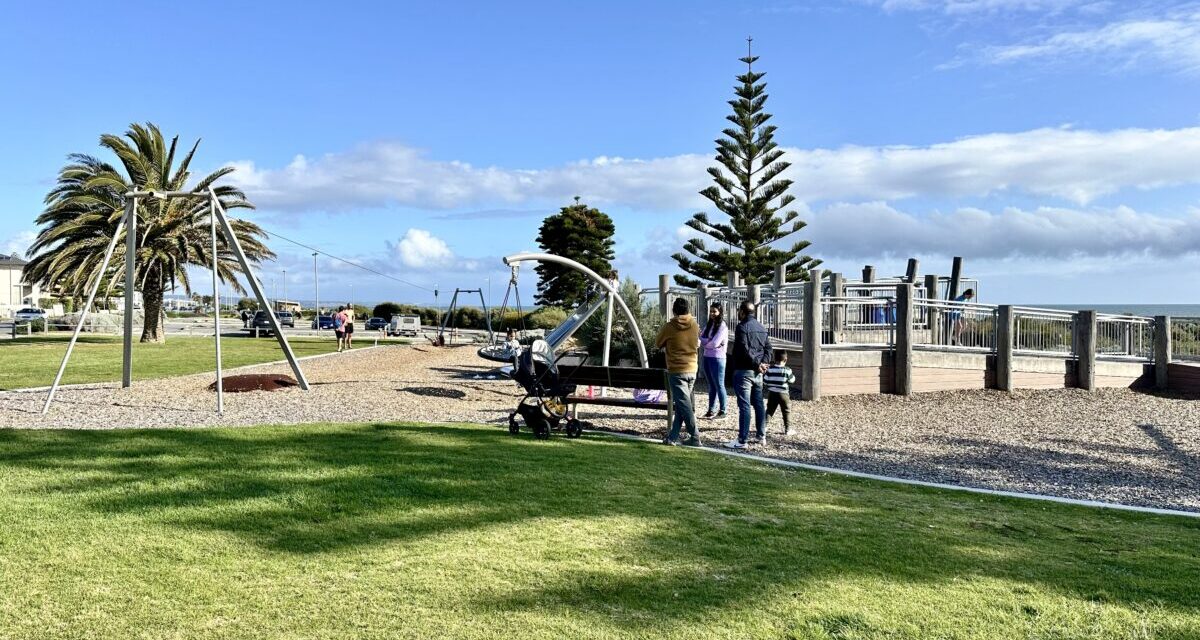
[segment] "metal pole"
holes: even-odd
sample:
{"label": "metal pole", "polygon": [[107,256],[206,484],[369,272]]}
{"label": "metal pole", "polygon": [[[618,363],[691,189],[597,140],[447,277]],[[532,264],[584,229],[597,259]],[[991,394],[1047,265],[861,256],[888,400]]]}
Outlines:
{"label": "metal pole", "polygon": [[[212,196],[213,208],[217,214],[228,244],[235,254],[253,292],[260,305],[265,306],[265,296],[262,290],[261,283],[255,278],[248,260],[228,220],[222,205],[213,192]],[[282,330],[274,311],[268,307],[267,312],[272,331],[281,347],[299,385],[302,390],[309,390],[309,385]]]}
{"label": "metal pole", "polygon": [[135,286],[136,246],[136,214],[137,196],[126,199],[124,218],[126,234],[125,277],[125,302],[123,336],[122,387],[126,388],[131,386],[132,378],[132,355],[133,309]]}
{"label": "metal pole", "polygon": [[217,396],[217,414],[223,414],[223,392],[221,347],[220,338],[220,298],[218,268],[218,255],[216,221],[217,216],[215,202],[216,196],[212,195],[210,200],[214,203],[210,208],[210,221],[212,260],[212,279],[214,298],[216,302],[214,309],[214,334],[216,373],[215,387]]}
{"label": "metal pole", "polygon": [[55,395],[74,347],[84,324],[88,311],[93,304],[105,272],[109,264],[118,239],[124,227],[124,221],[119,221],[111,239],[86,302],[81,310],[71,339],[42,409],[41,414],[46,415]]}
{"label": "metal pole", "polygon": [[287,283],[287,269],[282,269],[283,298],[285,301],[288,300]]}
{"label": "metal pole", "polygon": [[319,336],[321,326],[320,320],[319,301],[318,279],[317,262],[318,252],[312,252],[313,262],[314,284],[314,319],[316,330]]}

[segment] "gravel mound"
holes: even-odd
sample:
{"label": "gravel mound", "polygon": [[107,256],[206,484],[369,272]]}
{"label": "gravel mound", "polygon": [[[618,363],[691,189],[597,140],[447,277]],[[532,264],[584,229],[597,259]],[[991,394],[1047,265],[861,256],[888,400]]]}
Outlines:
{"label": "gravel mound", "polygon": [[[820,465],[928,481],[1095,500],[1200,511],[1200,399],[1108,389],[1094,393],[1067,389],[1044,391],[968,391],[919,394],[909,398],[885,395],[830,397],[815,403],[792,402],[792,435],[783,437],[778,414],[768,422],[768,444],[751,447],[753,453]],[[127,390],[111,384],[61,389],[48,416],[39,415],[44,393],[0,392],[0,428],[101,428],[237,426],[322,422],[473,422],[506,426],[521,389],[495,372],[495,365],[476,356],[474,345],[441,348],[420,345],[379,347],[309,359],[302,363],[312,389],[308,393],[294,387],[271,392],[257,391],[226,395],[224,415],[216,416],[212,373],[137,383]],[[660,438],[666,433],[665,411],[584,406],[581,417],[593,427]],[[715,446],[736,436],[737,410],[731,395],[729,416],[719,421],[699,421],[705,444]],[[264,365],[247,369],[247,373],[290,375],[287,365]],[[702,412],[708,397],[700,391],[695,398]]]}

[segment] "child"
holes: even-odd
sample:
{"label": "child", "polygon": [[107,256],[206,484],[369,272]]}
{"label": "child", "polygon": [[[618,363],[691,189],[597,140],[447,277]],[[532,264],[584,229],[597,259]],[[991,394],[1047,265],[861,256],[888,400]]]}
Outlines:
{"label": "child", "polygon": [[521,345],[513,329],[509,328],[506,333],[505,349],[515,359],[520,353],[521,349]]}
{"label": "child", "polygon": [[790,393],[789,386],[796,381],[792,371],[787,365],[787,354],[783,351],[776,351],[774,363],[769,367],[764,376],[763,381],[767,396],[767,414],[768,418],[774,415],[776,407],[780,408],[784,428],[783,435],[790,435],[789,415],[790,411]]}

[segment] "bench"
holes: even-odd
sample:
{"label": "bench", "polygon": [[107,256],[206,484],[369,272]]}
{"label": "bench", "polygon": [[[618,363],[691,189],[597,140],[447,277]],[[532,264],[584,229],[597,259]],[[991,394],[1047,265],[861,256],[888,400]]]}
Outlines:
{"label": "bench", "polygon": [[[579,386],[596,386],[613,388],[659,390],[668,392],[668,399],[662,402],[638,402],[630,398],[591,397],[575,394],[564,398],[567,405],[575,407],[573,414],[578,419],[578,405],[586,405],[631,408],[641,408],[667,411],[668,426],[673,418],[673,407],[669,397],[668,373],[665,369],[633,367],[610,367],[587,365],[576,367],[560,363],[559,374],[565,378],[569,376],[570,383]],[[539,375],[545,370],[539,367]]]}

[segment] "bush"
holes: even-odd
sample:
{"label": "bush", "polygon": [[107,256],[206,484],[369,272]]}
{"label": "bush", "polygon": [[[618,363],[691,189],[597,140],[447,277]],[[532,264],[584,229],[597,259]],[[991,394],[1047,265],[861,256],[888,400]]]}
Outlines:
{"label": "bush", "polygon": [[258,309],[258,305],[257,300],[243,297],[238,300],[236,307],[236,311],[251,310],[253,311]]}
{"label": "bush", "polygon": [[[636,283],[628,277],[620,286],[619,293],[636,320],[647,355],[651,357],[655,350],[654,339],[664,320],[655,304],[641,301]],[[624,358],[638,363],[639,357],[635,337],[623,315],[618,309],[614,309],[610,362],[615,363]],[[605,331],[605,312],[602,306],[584,324],[576,334],[576,339],[588,352],[591,360],[599,362],[602,356]]]}
{"label": "bush", "polygon": [[372,317],[379,317],[388,320],[394,315],[405,315],[402,311],[402,306],[393,302],[383,302],[375,306],[372,311]]}
{"label": "bush", "polygon": [[566,311],[557,307],[543,307],[529,314],[526,318],[526,326],[530,329],[540,329],[549,331],[560,325],[567,319],[568,315]]}

